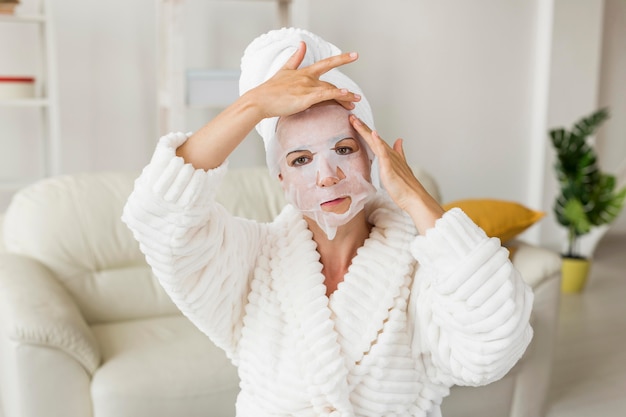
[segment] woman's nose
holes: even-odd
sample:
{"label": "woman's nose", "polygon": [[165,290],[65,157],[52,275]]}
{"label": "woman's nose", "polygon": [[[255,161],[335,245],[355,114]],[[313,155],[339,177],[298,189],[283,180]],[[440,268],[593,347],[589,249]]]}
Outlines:
{"label": "woman's nose", "polygon": [[316,183],[318,187],[329,187],[335,185],[346,177],[344,173],[339,166],[333,167],[325,160],[321,160],[320,164],[318,169]]}

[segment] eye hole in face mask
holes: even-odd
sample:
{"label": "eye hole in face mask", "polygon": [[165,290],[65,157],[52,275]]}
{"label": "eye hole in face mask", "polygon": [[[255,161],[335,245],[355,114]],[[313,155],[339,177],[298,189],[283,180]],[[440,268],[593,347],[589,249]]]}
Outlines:
{"label": "eye hole in face mask", "polygon": [[348,155],[359,151],[360,149],[358,141],[352,138],[346,138],[336,143],[335,148],[331,148],[339,155]]}
{"label": "eye hole in face mask", "polygon": [[[297,150],[290,152],[286,155],[287,165],[291,167],[295,167],[307,165],[313,161],[315,155],[316,154],[308,150]],[[358,152],[360,148],[358,141],[353,138],[345,138],[336,143],[334,147],[329,150],[333,151],[339,156],[346,156]]]}
{"label": "eye hole in face mask", "polygon": [[306,165],[310,163],[313,159],[314,155],[312,152],[305,150],[297,150],[289,153],[286,157],[288,166],[292,167],[296,167]]}

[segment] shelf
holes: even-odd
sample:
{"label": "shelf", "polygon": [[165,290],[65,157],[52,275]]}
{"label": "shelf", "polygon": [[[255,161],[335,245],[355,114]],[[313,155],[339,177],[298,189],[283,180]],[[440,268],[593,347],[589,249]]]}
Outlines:
{"label": "shelf", "polygon": [[45,107],[49,105],[49,101],[46,99],[0,99],[0,107]]}
{"label": "shelf", "polygon": [[[4,193],[14,191],[39,179],[55,175],[60,172],[60,148],[59,119],[57,95],[56,54],[54,35],[54,22],[50,7],[54,0],[37,0],[37,8],[31,11],[18,9],[12,14],[0,14],[0,23],[15,26],[7,29],[11,32],[19,25],[33,25],[38,33],[37,39],[32,40],[34,51],[38,54],[36,74],[42,81],[35,81],[33,93],[27,94],[18,93],[12,89],[5,90],[0,97],[0,111],[7,112],[6,108],[12,108],[31,113],[25,116],[37,121],[38,127],[38,152],[33,152],[37,166],[37,176],[31,172],[18,174],[13,178],[0,177],[0,192]],[[8,58],[3,55],[0,59]],[[9,126],[9,132],[13,129]]]}
{"label": "shelf", "polygon": [[45,16],[41,15],[31,14],[33,15],[24,15],[16,14],[12,15],[8,14],[0,14],[0,22],[21,23],[45,23],[47,19]]}

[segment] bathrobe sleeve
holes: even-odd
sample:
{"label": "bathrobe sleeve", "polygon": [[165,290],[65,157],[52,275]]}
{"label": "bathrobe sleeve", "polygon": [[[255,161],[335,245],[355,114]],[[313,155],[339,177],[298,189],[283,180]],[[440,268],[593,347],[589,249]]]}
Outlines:
{"label": "bathrobe sleeve", "polygon": [[418,236],[412,244],[411,249],[419,264],[413,285],[413,306],[415,327],[413,349],[419,351],[429,378],[436,382],[448,385],[484,385],[502,378],[522,356],[532,337],[532,329],[529,322],[533,298],[532,292],[508,259],[509,252],[501,246],[499,239],[489,237],[459,209],[449,210],[424,236]]}
{"label": "bathrobe sleeve", "polygon": [[146,166],[137,180],[124,208],[122,219],[131,230],[154,273],[167,293],[182,312],[233,359],[240,334],[244,309],[249,287],[249,282],[260,245],[265,224],[232,216],[220,205],[215,202],[216,191],[226,171],[226,165],[207,171],[196,169],[175,154],[175,150],[187,139],[187,135],[175,132],[160,139],[150,163]]}

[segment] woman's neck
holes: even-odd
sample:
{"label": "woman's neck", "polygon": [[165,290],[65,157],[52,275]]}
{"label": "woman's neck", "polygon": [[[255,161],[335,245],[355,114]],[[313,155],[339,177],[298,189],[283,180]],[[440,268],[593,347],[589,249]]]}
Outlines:
{"label": "woman's neck", "polygon": [[320,255],[320,261],[323,267],[322,272],[325,277],[326,293],[328,297],[335,291],[339,283],[343,281],[345,275],[353,259],[356,255],[357,249],[361,247],[369,236],[371,230],[371,226],[367,221],[366,215],[364,210],[363,210],[346,224],[337,228],[336,236],[330,241],[326,234],[314,220],[305,217],[309,227],[313,234],[313,239],[317,245],[317,250]]}

